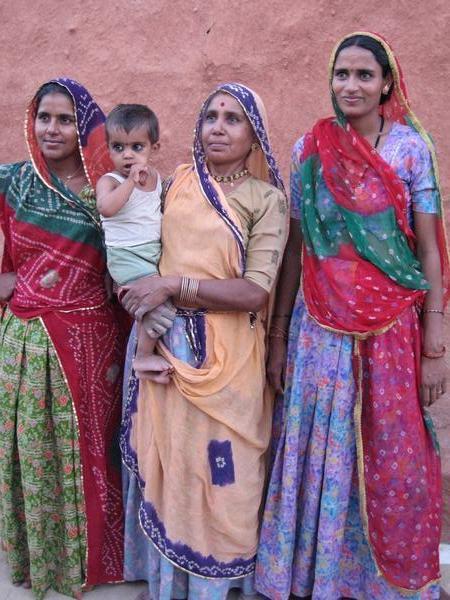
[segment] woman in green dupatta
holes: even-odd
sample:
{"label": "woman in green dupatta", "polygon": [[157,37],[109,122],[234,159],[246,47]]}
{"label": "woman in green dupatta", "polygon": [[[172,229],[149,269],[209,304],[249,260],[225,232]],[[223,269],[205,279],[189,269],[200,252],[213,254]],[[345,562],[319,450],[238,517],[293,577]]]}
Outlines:
{"label": "woman in green dupatta", "polygon": [[120,390],[124,333],[119,325],[117,309],[110,303],[105,285],[105,254],[91,186],[108,167],[103,127],[104,115],[83,87],[70,79],[57,79],[40,87],[27,112],[26,132],[30,161],[0,167],[0,219],[5,239],[0,290],[3,306],[0,333],[0,481],[1,535],[14,583],[32,587],[35,597],[41,599],[49,587],[74,598],[80,597],[82,586],[123,580],[123,546],[120,462],[112,456],[120,417]]}
{"label": "woman in green dupatta", "polygon": [[418,600],[438,598],[440,521],[442,506],[439,453],[427,407],[445,392],[444,354],[442,320],[449,275],[434,147],[410,108],[400,67],[389,45],[378,35],[357,32],[339,41],[330,60],[330,86],[335,116],[319,120],[294,146],[291,185],[291,229],[278,290],[268,370],[273,385],[281,391],[282,368],[287,349],[286,384],[275,421],[275,454],[258,553],[256,588],[273,600],[286,600],[290,597],[336,600],[341,598],[395,600],[406,596]]}

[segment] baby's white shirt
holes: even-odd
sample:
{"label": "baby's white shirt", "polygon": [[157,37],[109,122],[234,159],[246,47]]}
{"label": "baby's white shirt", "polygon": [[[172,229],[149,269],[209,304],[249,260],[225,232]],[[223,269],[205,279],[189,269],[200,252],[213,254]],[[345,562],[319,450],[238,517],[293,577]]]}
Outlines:
{"label": "baby's white shirt", "polygon": [[[125,205],[114,215],[110,217],[100,216],[105,235],[105,244],[110,247],[126,247],[135,246],[155,241],[159,241],[161,237],[161,196],[162,188],[159,173],[156,186],[153,191],[146,191],[135,187]],[[121,183],[126,179],[117,173],[112,172],[106,174]]]}

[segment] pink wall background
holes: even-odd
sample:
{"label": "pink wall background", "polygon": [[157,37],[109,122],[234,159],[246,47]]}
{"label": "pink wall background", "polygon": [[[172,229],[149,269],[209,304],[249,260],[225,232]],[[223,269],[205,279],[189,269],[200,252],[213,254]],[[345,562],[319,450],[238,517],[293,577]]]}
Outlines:
{"label": "pink wall background", "polygon": [[273,142],[283,173],[287,176],[290,150],[297,137],[308,129],[317,118],[331,112],[327,84],[327,63],[334,43],[341,36],[354,30],[369,29],[382,33],[391,41],[402,63],[414,109],[435,138],[441,160],[442,178],[446,192],[450,192],[450,163],[443,158],[450,155],[449,85],[450,4],[445,0],[412,3],[407,0],[361,1],[335,0],[138,0],[73,0],[69,3],[59,0],[16,0],[12,3],[0,2],[0,21],[2,25],[2,51],[0,57],[0,78],[2,93],[0,97],[0,163],[25,157],[22,127],[25,105],[39,84],[52,77],[65,74],[79,80],[88,88],[106,112],[119,102],[135,101],[149,104],[161,119],[162,145],[159,160],[161,172],[167,175],[179,161],[189,160],[193,127],[202,100],[218,82],[237,80],[255,88],[263,98],[268,111]]}
{"label": "pink wall background", "polygon": [[[55,76],[66,75],[79,80],[88,88],[106,112],[117,103],[134,101],[149,104],[160,118],[162,145],[157,165],[165,176],[180,162],[189,160],[193,129],[201,101],[218,82],[236,80],[255,88],[263,98],[269,115],[273,145],[284,175],[288,174],[290,150],[295,140],[311,126],[317,118],[331,113],[327,85],[327,63],[334,43],[343,35],[355,30],[368,29],[381,33],[392,43],[404,70],[413,108],[435,140],[440,160],[444,198],[450,194],[450,103],[450,3],[446,0],[431,0],[413,3],[407,0],[360,1],[338,0],[125,0],[71,0],[17,0],[0,3],[0,21],[2,25],[2,50],[0,54],[0,164],[27,157],[23,137],[23,121],[26,104],[40,83]],[[450,405],[448,395],[433,410],[443,446],[446,498],[450,497]],[[447,511],[446,541],[450,542],[450,511]]]}

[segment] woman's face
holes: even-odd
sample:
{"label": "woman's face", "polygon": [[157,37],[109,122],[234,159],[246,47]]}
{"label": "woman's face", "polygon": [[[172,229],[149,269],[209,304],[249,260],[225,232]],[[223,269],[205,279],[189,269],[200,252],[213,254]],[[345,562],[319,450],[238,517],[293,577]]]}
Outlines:
{"label": "woman's face", "polygon": [[239,102],[230,95],[225,93],[218,93],[211,100],[204,116],[201,132],[201,139],[207,160],[210,164],[223,166],[229,164],[244,162],[250,151],[254,136],[253,130]]}
{"label": "woman's face", "polygon": [[65,95],[61,93],[49,93],[42,98],[38,107],[35,122],[35,134],[38,145],[46,159],[56,161],[65,159],[79,152],[78,145],[78,139],[73,105],[70,99]]}
{"label": "woman's face", "polygon": [[387,84],[393,82],[390,74],[383,78],[382,69],[371,51],[357,46],[342,49],[336,59],[333,71],[332,88],[339,107],[347,118],[360,118],[374,113],[378,114],[380,100],[383,87]]}

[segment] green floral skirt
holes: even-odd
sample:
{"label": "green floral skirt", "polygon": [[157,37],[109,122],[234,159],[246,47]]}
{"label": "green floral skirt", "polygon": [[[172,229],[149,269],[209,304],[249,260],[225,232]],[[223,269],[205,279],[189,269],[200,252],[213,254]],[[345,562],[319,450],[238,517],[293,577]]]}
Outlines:
{"label": "green floral skirt", "polygon": [[63,594],[74,597],[80,597],[86,553],[85,517],[77,423],[70,392],[51,341],[40,319],[21,320],[5,309],[0,328],[0,483],[1,539],[6,550],[13,583],[30,579],[35,598],[42,599],[47,589],[52,588]]}

